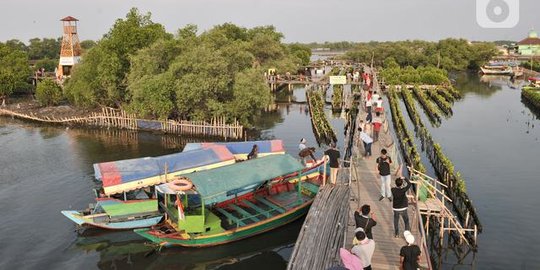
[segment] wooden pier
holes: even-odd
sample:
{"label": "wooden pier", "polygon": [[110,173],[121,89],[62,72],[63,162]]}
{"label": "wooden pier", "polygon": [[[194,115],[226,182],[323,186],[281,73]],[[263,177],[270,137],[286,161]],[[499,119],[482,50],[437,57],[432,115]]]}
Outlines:
{"label": "wooden pier", "polygon": [[[380,177],[376,171],[376,158],[382,148],[386,148],[393,161],[392,171],[395,172],[404,167],[401,156],[387,119],[379,135],[379,140],[372,145],[373,156],[365,159],[363,157],[363,149],[357,134],[354,134],[354,130],[349,129],[344,145],[352,145],[350,160],[344,160],[338,175],[338,186],[348,187],[349,193],[349,207],[342,207],[340,212],[348,212],[347,225],[343,227],[344,234],[337,234],[333,231],[340,226],[340,218],[327,218],[328,215],[335,217],[340,215],[333,212],[335,206],[345,199],[336,196],[335,201],[328,201],[328,195],[317,196],[316,200],[326,201],[327,209],[312,208],[308,214],[305,225],[302,229],[289,263],[288,269],[326,269],[330,266],[342,265],[339,256],[339,246],[351,250],[355,231],[354,212],[365,204],[369,204],[378,224],[373,229],[373,237],[376,244],[371,264],[373,269],[400,269],[400,249],[407,244],[403,236],[404,224],[400,221],[400,234],[398,238],[394,236],[392,203],[386,198],[379,202],[381,184]],[[428,247],[421,214],[415,199],[416,197],[411,190],[408,196],[410,201],[408,212],[411,232],[415,237],[415,242],[420,248],[422,252],[419,264],[422,269],[432,269]],[[366,113],[361,109],[356,119],[352,119],[358,127],[360,119],[365,119]],[[329,234],[339,238],[343,236],[344,240],[334,240],[329,243],[325,242]],[[324,194],[327,192],[324,187],[320,194]],[[325,243],[320,246],[313,246],[317,243]],[[330,213],[323,213],[326,209]],[[377,84],[376,77],[374,83]],[[352,140],[352,144],[348,143]]]}

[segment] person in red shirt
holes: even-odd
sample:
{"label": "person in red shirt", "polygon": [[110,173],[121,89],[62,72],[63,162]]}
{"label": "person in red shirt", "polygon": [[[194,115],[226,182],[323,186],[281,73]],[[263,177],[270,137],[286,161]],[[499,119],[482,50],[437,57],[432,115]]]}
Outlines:
{"label": "person in red shirt", "polygon": [[373,120],[372,122],[373,124],[373,140],[374,142],[378,141],[379,135],[383,122],[383,121],[380,116],[380,112],[376,112],[376,116]]}

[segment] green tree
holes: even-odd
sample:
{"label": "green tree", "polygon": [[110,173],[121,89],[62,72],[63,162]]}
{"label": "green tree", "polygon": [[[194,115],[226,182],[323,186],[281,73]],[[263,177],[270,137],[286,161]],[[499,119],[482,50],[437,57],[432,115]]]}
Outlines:
{"label": "green tree", "polygon": [[87,51],[93,47],[97,44],[95,41],[91,40],[84,40],[80,42],[81,47],[83,51]]}
{"label": "green tree", "polygon": [[218,110],[214,105],[211,109],[209,104],[213,103],[221,103],[231,98],[231,93],[230,87],[232,83],[232,79],[226,71],[227,65],[227,60],[216,51],[206,46],[199,46],[185,52],[176,59],[171,65],[169,71],[175,80],[176,103],[179,116],[185,119],[189,119],[204,120],[216,115],[211,110]]}
{"label": "green tree", "polygon": [[60,53],[61,38],[54,39],[52,38],[47,38],[41,39],[37,38],[29,39],[28,52],[29,58],[32,60],[37,60],[46,58],[51,59],[55,59],[59,57]]}
{"label": "green tree", "polygon": [[144,75],[141,79],[134,83],[130,84],[131,100],[130,104],[128,105],[128,109],[144,117],[149,117],[163,119],[167,119],[174,110],[175,106],[174,101],[174,82],[170,76],[170,73],[163,73],[155,76],[149,75]]}
{"label": "green tree", "polygon": [[110,30],[97,45],[93,47],[85,54],[81,63],[73,69],[72,76],[65,88],[68,99],[78,105],[87,106],[93,106],[98,104],[119,107],[122,103],[126,101],[127,74],[129,74],[130,66],[129,56],[136,53],[138,50],[149,46],[157,40],[165,38],[172,38],[172,35],[166,33],[162,25],[152,22],[149,13],[145,15],[141,15],[136,8],[132,8],[128,13],[125,19],[118,19]]}
{"label": "green tree", "polygon": [[37,70],[44,67],[45,71],[51,72],[55,70],[56,69],[59,63],[59,60],[57,59],[51,59],[46,58],[35,61],[35,65],[34,70]]}
{"label": "green tree", "polygon": [[287,47],[290,49],[291,54],[295,56],[300,59],[302,65],[307,65],[310,63],[311,53],[311,49],[306,45],[301,44],[297,43],[293,43],[295,44],[291,44]]}
{"label": "green tree", "polygon": [[261,70],[257,69],[251,69],[237,74],[235,78],[235,83],[233,89],[233,100],[227,104],[227,110],[229,118],[235,118],[247,126],[261,111],[263,109],[271,103],[271,94],[261,74]]}
{"label": "green tree", "polygon": [[50,79],[45,79],[37,84],[35,96],[39,103],[43,106],[47,106],[58,105],[63,99],[62,88],[54,81]]}
{"label": "green tree", "polygon": [[28,58],[26,53],[20,50],[13,48],[2,43],[0,43],[0,99],[2,99],[2,104],[5,104],[6,98],[16,90],[29,88],[28,79],[32,74],[28,65]]}
{"label": "green tree", "polygon": [[28,51],[28,48],[25,43],[17,39],[6,40],[5,45],[6,45],[12,49],[26,52]]}

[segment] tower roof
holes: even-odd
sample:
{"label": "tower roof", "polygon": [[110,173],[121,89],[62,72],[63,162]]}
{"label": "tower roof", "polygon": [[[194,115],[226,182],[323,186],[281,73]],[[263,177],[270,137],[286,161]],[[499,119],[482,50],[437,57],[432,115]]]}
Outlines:
{"label": "tower roof", "polygon": [[67,16],[67,17],[61,19],[60,21],[79,21],[79,20],[71,16]]}
{"label": "tower roof", "polygon": [[529,33],[529,37],[519,42],[518,45],[540,45],[540,38],[538,38],[538,35],[536,31],[532,30]]}

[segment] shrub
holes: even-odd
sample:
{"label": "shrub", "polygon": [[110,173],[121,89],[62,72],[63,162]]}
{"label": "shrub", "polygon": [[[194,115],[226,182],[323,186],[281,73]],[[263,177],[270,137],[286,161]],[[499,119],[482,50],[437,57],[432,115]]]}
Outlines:
{"label": "shrub", "polygon": [[38,101],[42,106],[46,106],[57,105],[63,100],[63,96],[62,89],[56,82],[50,79],[45,79],[39,83],[38,83],[35,96]]}

